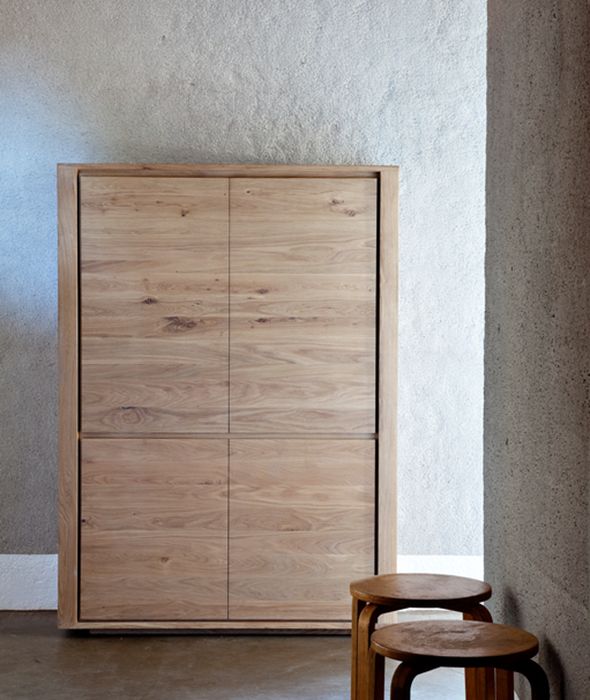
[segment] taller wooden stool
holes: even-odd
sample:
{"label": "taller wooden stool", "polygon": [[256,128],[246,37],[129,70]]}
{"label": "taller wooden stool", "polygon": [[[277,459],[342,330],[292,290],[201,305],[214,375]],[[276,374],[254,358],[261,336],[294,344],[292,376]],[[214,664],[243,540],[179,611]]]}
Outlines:
{"label": "taller wooden stool", "polygon": [[[490,613],[481,603],[491,597],[491,587],[485,582],[467,578],[447,575],[406,573],[381,575],[353,582],[350,586],[352,598],[352,653],[351,676],[351,700],[372,700],[383,697],[384,673],[383,664],[377,659],[371,648],[370,640],[380,615],[409,608],[439,608],[462,613],[465,620],[476,620],[484,622],[493,622]],[[494,670],[480,669],[468,669],[466,673],[466,692],[468,700],[479,700],[494,692]],[[512,678],[511,674],[503,674],[499,684],[501,688],[498,698],[504,699],[513,698]]]}
{"label": "taller wooden stool", "polygon": [[[531,634],[520,629],[498,624],[459,620],[449,621],[437,620],[394,624],[379,630],[372,635],[372,648],[380,659],[386,657],[401,661],[393,676],[390,696],[392,700],[410,700],[411,685],[416,676],[439,667],[450,667],[470,669],[484,667],[502,670],[506,673],[522,673],[529,681],[532,693],[532,700],[549,700],[550,696],[547,678],[543,669],[531,659],[538,651],[538,640]],[[494,700],[493,690],[491,694],[482,695],[482,700]]]}

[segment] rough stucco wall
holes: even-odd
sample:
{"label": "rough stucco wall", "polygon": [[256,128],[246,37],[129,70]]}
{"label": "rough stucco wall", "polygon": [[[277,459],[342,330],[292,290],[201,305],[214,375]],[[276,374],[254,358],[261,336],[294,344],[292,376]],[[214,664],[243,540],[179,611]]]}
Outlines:
{"label": "rough stucco wall", "polygon": [[333,163],[396,163],[402,166],[399,439],[400,552],[412,554],[477,554],[481,553],[483,326],[483,220],[485,87],[485,0],[232,0],[124,0],[0,0],[0,187],[1,284],[0,491],[0,552],[50,552],[56,549],[56,304],[55,163],[94,161],[207,161]]}
{"label": "rough stucco wall", "polygon": [[525,626],[541,638],[541,663],[551,673],[552,697],[585,700],[590,696],[590,500],[590,298],[587,279],[590,271],[590,210],[588,202],[590,171],[590,4],[573,0],[554,2],[492,0],[489,4],[486,297],[484,472],[485,569],[495,593],[493,604],[497,620]]}

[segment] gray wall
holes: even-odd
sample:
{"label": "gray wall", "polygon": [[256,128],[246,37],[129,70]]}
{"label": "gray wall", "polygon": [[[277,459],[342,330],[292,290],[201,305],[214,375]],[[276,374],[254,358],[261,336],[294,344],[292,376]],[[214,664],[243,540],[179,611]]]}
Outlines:
{"label": "gray wall", "polygon": [[484,465],[486,575],[495,589],[494,610],[498,619],[525,626],[541,638],[541,662],[550,673],[554,698],[585,700],[590,696],[590,516],[589,493],[590,467],[590,203],[590,5],[578,0],[555,2],[491,0],[489,4],[487,193],[487,219]]}
{"label": "gray wall", "polygon": [[56,550],[56,303],[55,162],[98,161],[208,161],[332,163],[396,163],[402,166],[401,216],[400,401],[399,481],[400,495],[400,552],[411,554],[480,554],[482,545],[482,452],[485,52],[485,0],[0,0],[0,237],[0,348],[2,367],[0,379],[0,552],[49,553]]}

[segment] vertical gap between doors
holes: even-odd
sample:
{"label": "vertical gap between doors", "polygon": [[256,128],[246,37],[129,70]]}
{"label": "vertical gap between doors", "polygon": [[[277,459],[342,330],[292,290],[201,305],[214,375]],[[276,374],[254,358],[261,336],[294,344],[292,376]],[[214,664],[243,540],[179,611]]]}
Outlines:
{"label": "vertical gap between doors", "polygon": [[82,408],[81,404],[82,388],[82,303],[81,262],[81,177],[78,171],[76,175],[76,236],[77,240],[76,251],[76,269],[77,303],[76,309],[77,321],[77,413],[77,501],[78,505],[77,520],[77,565],[76,600],[77,606],[76,619],[80,621],[81,613],[81,583],[82,579],[81,560],[81,543],[82,495],[81,475],[82,447],[81,441],[79,436],[82,429]]}
{"label": "vertical gap between doors", "polygon": [[374,530],[375,534],[374,547],[374,573],[378,575],[380,542],[379,521],[379,444],[380,437],[379,430],[380,366],[380,347],[381,335],[380,312],[381,305],[380,300],[381,281],[380,277],[381,257],[381,176],[377,181],[376,204],[376,250],[375,259],[376,273],[375,296],[376,301],[375,360],[375,430],[377,437],[375,444],[374,499]]}
{"label": "vertical gap between doors", "polygon": [[[228,344],[227,348],[228,358],[228,381],[227,392],[228,396],[227,409],[227,429],[229,435],[231,428],[231,422],[230,413],[231,399],[230,395],[231,387],[231,317],[230,309],[231,303],[231,186],[232,180],[228,177],[227,184],[227,298],[227,325]],[[226,587],[226,619],[229,620],[230,579],[230,441],[228,438],[227,443],[227,537],[226,556],[227,560]]]}

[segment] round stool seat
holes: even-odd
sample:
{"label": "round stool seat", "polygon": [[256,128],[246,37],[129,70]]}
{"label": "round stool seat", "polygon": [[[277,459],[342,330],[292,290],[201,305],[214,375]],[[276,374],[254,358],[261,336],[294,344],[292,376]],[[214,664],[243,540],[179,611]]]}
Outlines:
{"label": "round stool seat", "polygon": [[492,593],[490,585],[485,582],[474,579],[456,576],[433,574],[401,573],[403,574],[387,574],[356,581],[350,584],[350,591],[352,596],[367,603],[385,606],[393,604],[403,607],[430,608],[475,604],[490,598]]}
{"label": "round stool seat", "polygon": [[444,666],[457,667],[480,666],[500,666],[532,658],[538,651],[538,641],[535,636],[523,630],[506,625],[484,622],[459,620],[455,621],[431,621],[400,623],[383,628],[372,635],[371,645],[374,651],[382,656],[420,666]]}

